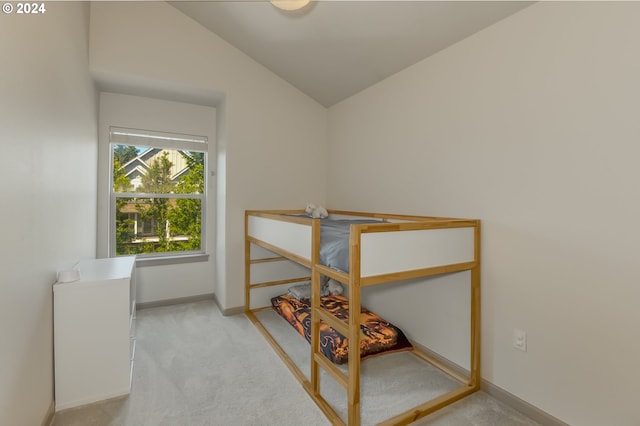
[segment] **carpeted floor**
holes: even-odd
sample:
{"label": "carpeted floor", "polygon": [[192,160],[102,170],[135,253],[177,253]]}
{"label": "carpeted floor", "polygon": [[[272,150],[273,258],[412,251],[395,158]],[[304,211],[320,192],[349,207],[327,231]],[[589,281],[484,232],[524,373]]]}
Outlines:
{"label": "carpeted floor", "polygon": [[[143,310],[138,312],[136,356],[132,392],[129,396],[56,413],[52,426],[181,426],[272,425],[276,426],[325,425],[329,423],[255,327],[242,315],[224,318],[211,300]],[[432,392],[439,392],[455,386],[455,382],[439,371],[404,352],[365,360],[362,365],[362,411],[363,425],[372,424],[408,407],[429,399]],[[414,424],[425,426],[532,426],[537,424],[482,392],[478,392]],[[261,319],[304,372],[308,371],[308,344],[283,320],[268,310],[260,314]],[[342,416],[345,412],[345,392],[329,378],[322,376],[322,393]],[[404,383],[401,377],[410,377]]]}

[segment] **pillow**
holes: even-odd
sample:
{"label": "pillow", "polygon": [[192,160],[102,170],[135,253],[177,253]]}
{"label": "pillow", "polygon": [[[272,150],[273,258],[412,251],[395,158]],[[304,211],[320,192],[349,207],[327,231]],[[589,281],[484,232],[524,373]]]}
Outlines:
{"label": "pillow", "polygon": [[[288,293],[299,300],[304,299],[310,299],[311,295],[311,282],[305,282],[288,288]],[[336,281],[332,280],[325,282],[321,281],[321,296],[324,297],[329,295],[333,295],[342,294],[343,288],[341,284]]]}
{"label": "pillow", "polygon": [[298,299],[310,299],[311,293],[311,285],[310,281],[305,283],[293,286],[288,289],[288,293]]}
{"label": "pillow", "polygon": [[333,295],[340,295],[343,293],[344,289],[343,285],[339,282],[335,280],[331,279],[330,278],[324,287],[323,285],[323,290],[327,289],[326,290],[327,293]]}

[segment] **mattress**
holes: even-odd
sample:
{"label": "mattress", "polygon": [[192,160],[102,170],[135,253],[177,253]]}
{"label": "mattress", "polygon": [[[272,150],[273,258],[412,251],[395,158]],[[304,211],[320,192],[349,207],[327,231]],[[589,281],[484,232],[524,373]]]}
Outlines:
{"label": "mattress", "polygon": [[349,247],[350,225],[357,224],[380,223],[380,220],[373,220],[369,219],[359,220],[338,220],[322,219],[321,224],[320,251],[320,263],[328,267],[345,272],[349,272]]}
{"label": "mattress", "polygon": [[[402,331],[397,327],[365,308],[361,308],[361,328],[360,347],[361,359],[384,353],[407,350],[411,350],[412,346]],[[298,331],[309,343],[311,340],[311,310],[308,299],[298,299],[288,293],[271,299],[273,309]],[[348,361],[348,354],[349,350],[348,339],[322,321],[320,327],[320,350],[328,359],[337,364],[342,364]],[[321,298],[321,305],[328,311],[344,322],[348,322],[348,299],[339,295],[332,295]]]}

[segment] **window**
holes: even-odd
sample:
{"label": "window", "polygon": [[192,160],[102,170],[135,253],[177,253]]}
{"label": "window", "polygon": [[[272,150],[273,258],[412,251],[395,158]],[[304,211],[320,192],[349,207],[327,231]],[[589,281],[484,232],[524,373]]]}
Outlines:
{"label": "window", "polygon": [[111,184],[110,211],[110,256],[136,254],[142,257],[154,257],[204,253],[206,204],[207,137],[183,135],[110,127]]}

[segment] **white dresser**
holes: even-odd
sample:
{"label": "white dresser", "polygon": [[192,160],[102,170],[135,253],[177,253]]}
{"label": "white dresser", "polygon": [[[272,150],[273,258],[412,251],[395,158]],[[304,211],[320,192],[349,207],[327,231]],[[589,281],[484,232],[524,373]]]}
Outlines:
{"label": "white dresser", "polygon": [[53,285],[54,302],[55,403],[57,411],[130,393],[135,349],[135,256],[104,259],[84,260],[74,266],[80,273],[80,279],[72,282],[58,282]]}

